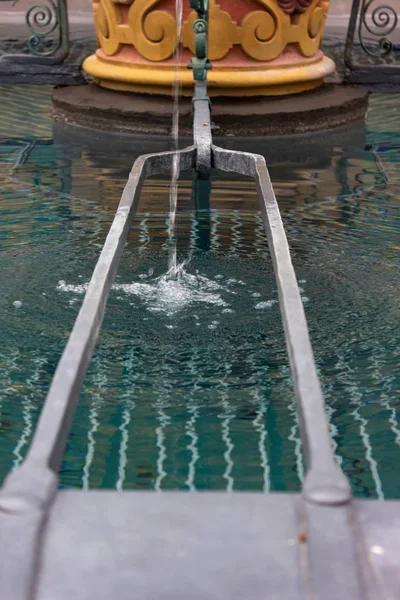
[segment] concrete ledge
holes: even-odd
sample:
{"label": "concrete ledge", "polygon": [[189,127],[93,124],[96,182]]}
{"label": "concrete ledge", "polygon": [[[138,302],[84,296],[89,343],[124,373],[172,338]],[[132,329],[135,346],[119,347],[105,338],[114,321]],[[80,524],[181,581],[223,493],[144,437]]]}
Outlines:
{"label": "concrete ledge", "polygon": [[[216,98],[212,100],[214,132],[222,136],[248,136],[287,135],[331,129],[356,121],[364,119],[368,105],[368,92],[355,87],[333,84],[329,84],[320,88],[294,96],[245,99],[231,98]],[[70,124],[79,125],[95,129],[128,133],[169,135],[171,131],[173,101],[168,97],[159,97],[109,91],[92,83],[83,86],[67,87],[57,87],[53,92],[54,118]],[[180,102],[180,135],[192,136],[192,107],[190,99],[182,98]]]}

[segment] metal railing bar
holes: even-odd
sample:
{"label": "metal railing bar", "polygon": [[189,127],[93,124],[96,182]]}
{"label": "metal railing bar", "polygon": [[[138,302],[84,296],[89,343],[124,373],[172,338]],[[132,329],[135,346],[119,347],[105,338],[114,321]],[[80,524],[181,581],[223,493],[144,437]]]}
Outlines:
{"label": "metal railing bar", "polygon": [[353,0],[346,39],[344,53],[344,61],[346,68],[351,69],[354,67],[353,61],[352,52],[354,41],[355,32],[358,18],[360,10],[360,0]]}
{"label": "metal railing bar", "polygon": [[[141,189],[146,177],[171,170],[174,152],[168,152],[157,155],[140,156],[133,166],[129,179],[124,189],[118,209],[90,281],[85,297],[68,342],[57,368],[39,420],[27,458],[26,463],[32,461],[48,467],[56,473],[60,466],[81,386],[99,335],[109,293],[116,274],[120,259],[132,221],[138,205]],[[191,147],[179,152],[180,160],[180,170],[192,168],[196,150]]]}
{"label": "metal railing bar", "polygon": [[291,259],[290,252],[279,209],[271,183],[265,160],[262,156],[224,150],[213,146],[214,167],[222,171],[235,172],[254,177],[256,182],[262,216],[272,259],[279,292],[280,305],[297,404],[303,449],[307,467],[307,472],[303,486],[303,494],[306,500],[320,504],[334,505],[348,503],[351,499],[351,491],[347,479],[337,466],[333,452],[325,412],[325,405],[312,351],[306,319],[297,280]]}
{"label": "metal railing bar", "polygon": [[[211,153],[202,142],[211,140],[211,118],[208,99],[195,101],[194,130],[195,146],[180,151],[180,169],[195,167],[206,170],[209,157],[213,159],[215,168],[252,177],[256,180],[262,217],[274,266],[280,297],[280,304],[297,402],[303,447],[307,466],[307,473],[303,487],[304,498],[317,503],[338,504],[349,502],[351,498],[350,487],[343,473],[338,469],[334,457],[325,412],[324,402],[312,352],[304,310],[280,214],[264,158],[253,154],[229,151],[213,146]],[[25,462],[33,461],[46,466],[56,473],[60,465],[82,383],[98,338],[108,295],[113,282],[130,226],[138,204],[141,187],[146,177],[171,170],[174,152],[140,157],[134,164],[111,228],[90,282],[86,295],[66,348],[58,366]]]}
{"label": "metal railing bar", "polygon": [[228,151],[213,146],[214,167],[220,170],[255,177],[262,218],[272,259],[279,292],[280,306],[295,391],[303,449],[307,470],[302,489],[304,502],[303,509],[299,514],[307,540],[306,550],[307,572],[304,583],[307,597],[335,600],[342,598],[361,600],[366,597],[360,562],[360,552],[361,538],[358,534],[353,511],[351,491],[348,481],[336,464],[331,444],[323,397],[313,355],[302,301],[280,213],[264,158],[257,155]]}

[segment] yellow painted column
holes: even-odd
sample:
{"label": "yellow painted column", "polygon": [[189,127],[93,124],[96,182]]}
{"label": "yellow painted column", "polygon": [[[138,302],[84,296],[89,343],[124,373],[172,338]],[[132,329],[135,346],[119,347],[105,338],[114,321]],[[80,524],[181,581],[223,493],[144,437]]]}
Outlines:
{"label": "yellow painted column", "polygon": [[[210,96],[251,96],[291,94],[312,89],[322,84],[324,77],[336,70],[333,61],[323,55],[320,49],[330,0],[210,0],[209,21],[209,57],[214,66],[208,75]],[[173,56],[176,46],[175,0],[93,0],[95,28],[99,47],[95,54],[85,60],[83,67],[100,85],[111,89],[154,94],[170,94],[176,71]],[[190,10],[188,1],[184,0],[182,36],[182,66],[186,67],[194,50],[194,36],[192,28],[197,13]],[[182,68],[183,95],[192,95],[193,81],[192,71]]]}

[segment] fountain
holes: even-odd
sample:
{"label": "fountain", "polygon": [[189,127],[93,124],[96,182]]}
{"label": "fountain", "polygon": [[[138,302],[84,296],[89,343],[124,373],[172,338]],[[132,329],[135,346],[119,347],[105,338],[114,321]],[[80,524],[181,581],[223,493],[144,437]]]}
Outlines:
{"label": "fountain", "polygon": [[[211,0],[209,8],[210,17],[209,57],[213,64],[208,83],[209,96],[213,98],[213,121],[217,137],[256,137],[330,130],[356,121],[364,120],[368,101],[366,92],[355,87],[338,85],[334,77],[335,63],[320,50],[330,0],[304,0],[300,2],[281,0]],[[83,68],[96,82],[89,85],[55,89],[53,98],[56,118],[61,121],[90,128],[129,133],[171,134],[169,116],[173,109],[171,90],[176,75],[174,52],[179,51],[181,67],[189,63],[196,46],[192,29],[196,13],[187,3],[183,5],[181,43],[176,40],[175,0],[96,0],[93,5],[95,27],[99,48],[83,62]],[[181,135],[191,136],[191,99],[193,88],[191,73],[183,68],[181,78],[183,98],[181,102]]]}
{"label": "fountain", "polygon": [[[210,65],[207,58],[208,0],[190,0],[199,15],[193,24],[196,35],[196,53],[191,64],[194,77],[193,120],[193,144],[183,149],[140,156],[134,163],[105,243],[88,285],[78,289],[86,295],[52,382],[28,454],[8,476],[0,492],[0,546],[7,549],[0,564],[0,581],[3,597],[9,600],[87,598],[131,597],[133,588],[139,596],[154,598],[227,598],[244,597],[255,600],[269,596],[286,598],[313,597],[319,600],[390,598],[398,589],[397,548],[393,524],[398,518],[398,503],[354,502],[347,478],[337,464],[332,448],[323,396],[311,347],[300,287],[294,270],[283,224],[264,158],[259,155],[221,148],[213,143],[207,76]],[[114,492],[58,490],[58,474],[82,383],[99,336],[106,304],[138,205],[143,184],[146,178],[163,173],[172,174],[173,190],[181,170],[194,171],[193,193],[199,205],[209,193],[208,181],[213,170],[249,176],[256,186],[263,227],[273,265],[298,411],[306,473],[300,494],[218,493],[204,492],[199,494]],[[226,390],[224,435],[229,447],[229,409]],[[171,201],[170,242],[174,246],[174,213],[177,199]],[[228,492],[233,490],[229,464],[225,474]],[[122,462],[117,489],[121,489],[124,476]],[[161,490],[162,463],[155,490]],[[176,275],[176,253],[173,248],[172,270]],[[152,289],[146,288],[148,302],[153,302]],[[68,291],[68,285],[59,281],[59,291]],[[215,302],[222,287],[213,287]],[[159,407],[164,424],[168,416]],[[160,432],[158,442],[161,449],[163,440]],[[166,296],[171,292],[163,285]]]}

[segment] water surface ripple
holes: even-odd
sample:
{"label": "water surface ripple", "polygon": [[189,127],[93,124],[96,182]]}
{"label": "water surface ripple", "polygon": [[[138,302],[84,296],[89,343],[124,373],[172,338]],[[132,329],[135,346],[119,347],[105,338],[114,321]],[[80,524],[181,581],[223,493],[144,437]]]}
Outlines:
{"label": "water surface ripple", "polygon": [[[181,267],[175,280],[168,279],[168,179],[157,178],[147,183],[111,294],[101,338],[84,385],[61,471],[61,486],[82,488],[222,490],[298,490],[305,469],[272,268],[252,182],[239,178],[215,180],[210,211],[194,213],[189,179],[185,178],[179,184],[176,223],[177,255]],[[400,150],[396,132],[400,125],[395,96],[372,96],[365,147],[333,147],[328,165],[300,157],[296,164],[271,164],[271,173],[287,232],[327,403],[327,414],[336,456],[359,497],[400,498],[400,377],[399,373],[400,189]],[[44,137],[23,135],[22,124],[14,138],[12,117],[8,135],[0,139],[0,248],[1,282],[0,311],[2,342],[0,353],[0,479],[23,460],[52,376],[75,319],[130,168],[130,159]],[[35,132],[42,132],[45,117],[38,114]],[[0,87],[0,93],[11,94],[10,86]],[[385,124],[384,112],[391,115]]]}

